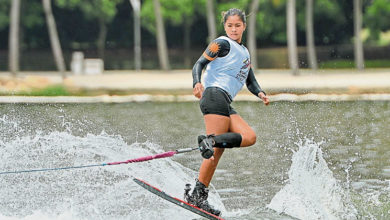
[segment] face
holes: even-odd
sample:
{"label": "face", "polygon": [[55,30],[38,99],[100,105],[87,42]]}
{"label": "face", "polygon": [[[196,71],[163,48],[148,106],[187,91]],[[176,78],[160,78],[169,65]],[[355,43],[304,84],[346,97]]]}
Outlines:
{"label": "face", "polygon": [[229,16],[226,21],[224,27],[226,33],[229,38],[238,42],[239,44],[241,41],[243,33],[245,30],[246,26],[238,15],[231,15],[233,16]]}

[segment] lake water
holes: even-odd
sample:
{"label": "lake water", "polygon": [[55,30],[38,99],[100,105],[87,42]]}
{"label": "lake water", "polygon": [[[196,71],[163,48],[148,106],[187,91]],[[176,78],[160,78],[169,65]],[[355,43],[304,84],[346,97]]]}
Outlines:
{"label": "lake water", "polygon": [[[267,107],[257,102],[235,102],[233,106],[254,129],[258,136],[257,144],[248,148],[226,150],[212,181],[210,202],[223,211],[223,218],[231,219],[390,219],[390,101],[349,101],[345,102],[276,102]],[[119,104],[0,104],[0,172],[22,170],[74,166],[120,161],[182,148],[195,147],[198,135],[205,132],[202,116],[196,102],[143,102]],[[199,219],[199,217],[151,194],[132,181],[132,177],[138,177],[181,199],[185,182],[193,183],[202,159],[198,151],[147,162],[80,169],[0,175],[0,219]]]}

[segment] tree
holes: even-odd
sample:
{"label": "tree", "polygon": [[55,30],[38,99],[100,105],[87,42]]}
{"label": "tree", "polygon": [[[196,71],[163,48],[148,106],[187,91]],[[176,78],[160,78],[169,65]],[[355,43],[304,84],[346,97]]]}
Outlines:
{"label": "tree", "polygon": [[98,22],[99,30],[96,40],[96,44],[98,51],[98,56],[104,60],[104,55],[106,39],[107,35],[107,25],[112,21],[115,16],[117,12],[116,7],[122,0],[94,0],[90,1],[80,0],[55,0],[59,7],[72,9],[79,8],[83,13],[87,20],[92,20]]}
{"label": "tree", "polygon": [[183,30],[184,34],[184,55],[184,66],[186,67],[190,67],[191,65],[191,61],[189,56],[188,56],[190,53],[191,39],[190,41],[191,33],[191,26],[193,22],[193,18],[190,16],[186,16],[183,18],[184,20]]}
{"label": "tree", "polygon": [[248,48],[251,55],[251,63],[253,71],[256,71],[257,67],[258,67],[257,62],[257,56],[256,31],[256,16],[258,12],[259,4],[259,0],[253,0],[251,4],[251,10],[248,23],[248,35]]}
{"label": "tree", "polygon": [[195,10],[200,2],[191,0],[168,0],[162,1],[163,5],[163,12],[164,10],[163,16],[167,22],[175,26],[183,26],[183,36],[184,58],[184,66],[189,67],[191,64],[191,60],[189,56],[190,52],[191,42],[191,29],[194,19]]}
{"label": "tree", "polygon": [[214,0],[206,0],[206,8],[207,12],[206,14],[207,18],[208,34],[208,42],[210,42],[217,37],[216,25],[215,20],[215,13]]}
{"label": "tree", "polygon": [[140,11],[141,5],[140,0],[129,0],[131,4],[133,9],[134,27],[134,56],[135,68],[137,71],[141,70],[141,30]]}
{"label": "tree", "polygon": [[287,18],[286,16],[287,22],[287,36],[288,52],[289,64],[292,71],[293,75],[298,75],[298,67],[299,69],[298,62],[297,46],[296,27],[296,1],[294,0],[287,0]]}
{"label": "tree", "polygon": [[[182,26],[183,30],[183,41],[182,39],[184,50],[184,62],[185,66],[189,66],[191,62],[189,54],[191,43],[190,36],[191,38],[191,27],[193,23],[194,19],[193,19],[196,9],[201,10],[198,6],[201,5],[199,0],[194,1],[192,0],[160,0],[161,5],[160,9],[162,18],[157,20],[162,21],[162,19],[173,26]],[[141,15],[143,19],[142,22],[143,26],[147,29],[152,33],[158,35],[160,32],[156,30],[156,18],[157,14],[155,11],[156,7],[153,6],[151,0],[147,0],[143,3],[142,8]],[[204,2],[202,5],[204,6]]]}
{"label": "tree", "polygon": [[48,28],[50,39],[52,49],[57,67],[58,71],[60,71],[61,74],[64,79],[66,76],[65,69],[65,65],[61,47],[58,35],[54,18],[52,11],[51,4],[51,0],[42,0],[42,2],[44,9],[46,17],[46,20]]}
{"label": "tree", "polygon": [[369,28],[370,32],[370,39],[373,40],[377,40],[379,39],[379,35],[381,31],[386,31],[390,29],[390,0],[376,0],[374,1],[370,1],[370,4],[367,6],[366,11],[364,15],[364,23],[367,28]]}
{"label": "tree", "polygon": [[316,70],[318,68],[317,61],[315,46],[314,40],[313,15],[313,0],[306,0],[306,39],[306,43],[308,58],[309,67],[312,69]]}
{"label": "tree", "polygon": [[20,28],[19,36],[20,42],[20,54],[22,54],[24,49],[35,48],[50,47],[50,41],[48,32],[47,28],[46,19],[44,13],[44,8],[41,0],[35,0],[33,1],[21,1]]}
{"label": "tree", "polygon": [[354,8],[353,6],[354,14],[354,52],[355,62],[356,68],[360,70],[364,69],[363,45],[360,34],[361,33],[362,25],[362,4],[361,0],[354,0]]}
{"label": "tree", "polygon": [[15,78],[19,70],[19,40],[20,18],[20,0],[13,0],[12,2],[10,16],[10,20],[9,43],[9,68],[11,73]]}
{"label": "tree", "polygon": [[163,70],[169,70],[170,68],[168,56],[167,44],[166,39],[165,33],[165,29],[162,16],[161,13],[161,6],[159,0],[153,0],[154,11],[156,16],[155,17],[156,26],[157,30],[157,40],[158,50],[160,65]]}

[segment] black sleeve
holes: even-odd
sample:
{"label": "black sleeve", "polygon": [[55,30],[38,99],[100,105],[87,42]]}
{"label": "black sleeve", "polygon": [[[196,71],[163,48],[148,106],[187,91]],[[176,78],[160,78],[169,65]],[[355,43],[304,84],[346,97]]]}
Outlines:
{"label": "black sleeve", "polygon": [[258,96],[259,93],[262,92],[265,94],[266,94],[261,88],[256,79],[253,71],[252,68],[250,68],[246,82],[246,85],[249,91],[256,96]]}
{"label": "black sleeve", "polygon": [[193,82],[193,89],[195,86],[196,83],[201,82],[201,77],[202,71],[207,64],[212,61],[207,60],[203,55],[197,60],[197,61],[194,65],[192,70]]}
{"label": "black sleeve", "polygon": [[193,87],[194,87],[196,83],[201,82],[201,77],[202,71],[208,63],[209,63],[218,57],[223,57],[227,55],[229,53],[230,49],[230,44],[227,40],[221,39],[214,39],[208,46],[202,55],[197,61],[194,65],[192,70],[193,82]]}

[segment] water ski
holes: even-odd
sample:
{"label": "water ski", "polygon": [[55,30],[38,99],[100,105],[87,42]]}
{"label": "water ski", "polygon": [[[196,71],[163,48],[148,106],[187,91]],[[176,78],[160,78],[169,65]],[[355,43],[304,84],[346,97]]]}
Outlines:
{"label": "water ski", "polygon": [[136,178],[132,179],[138,184],[147,190],[170,202],[175,204],[190,211],[208,219],[217,220],[222,220],[224,219],[220,217],[212,214],[199,208],[184,201],[175,197],[169,195],[159,189],[140,179]]}

